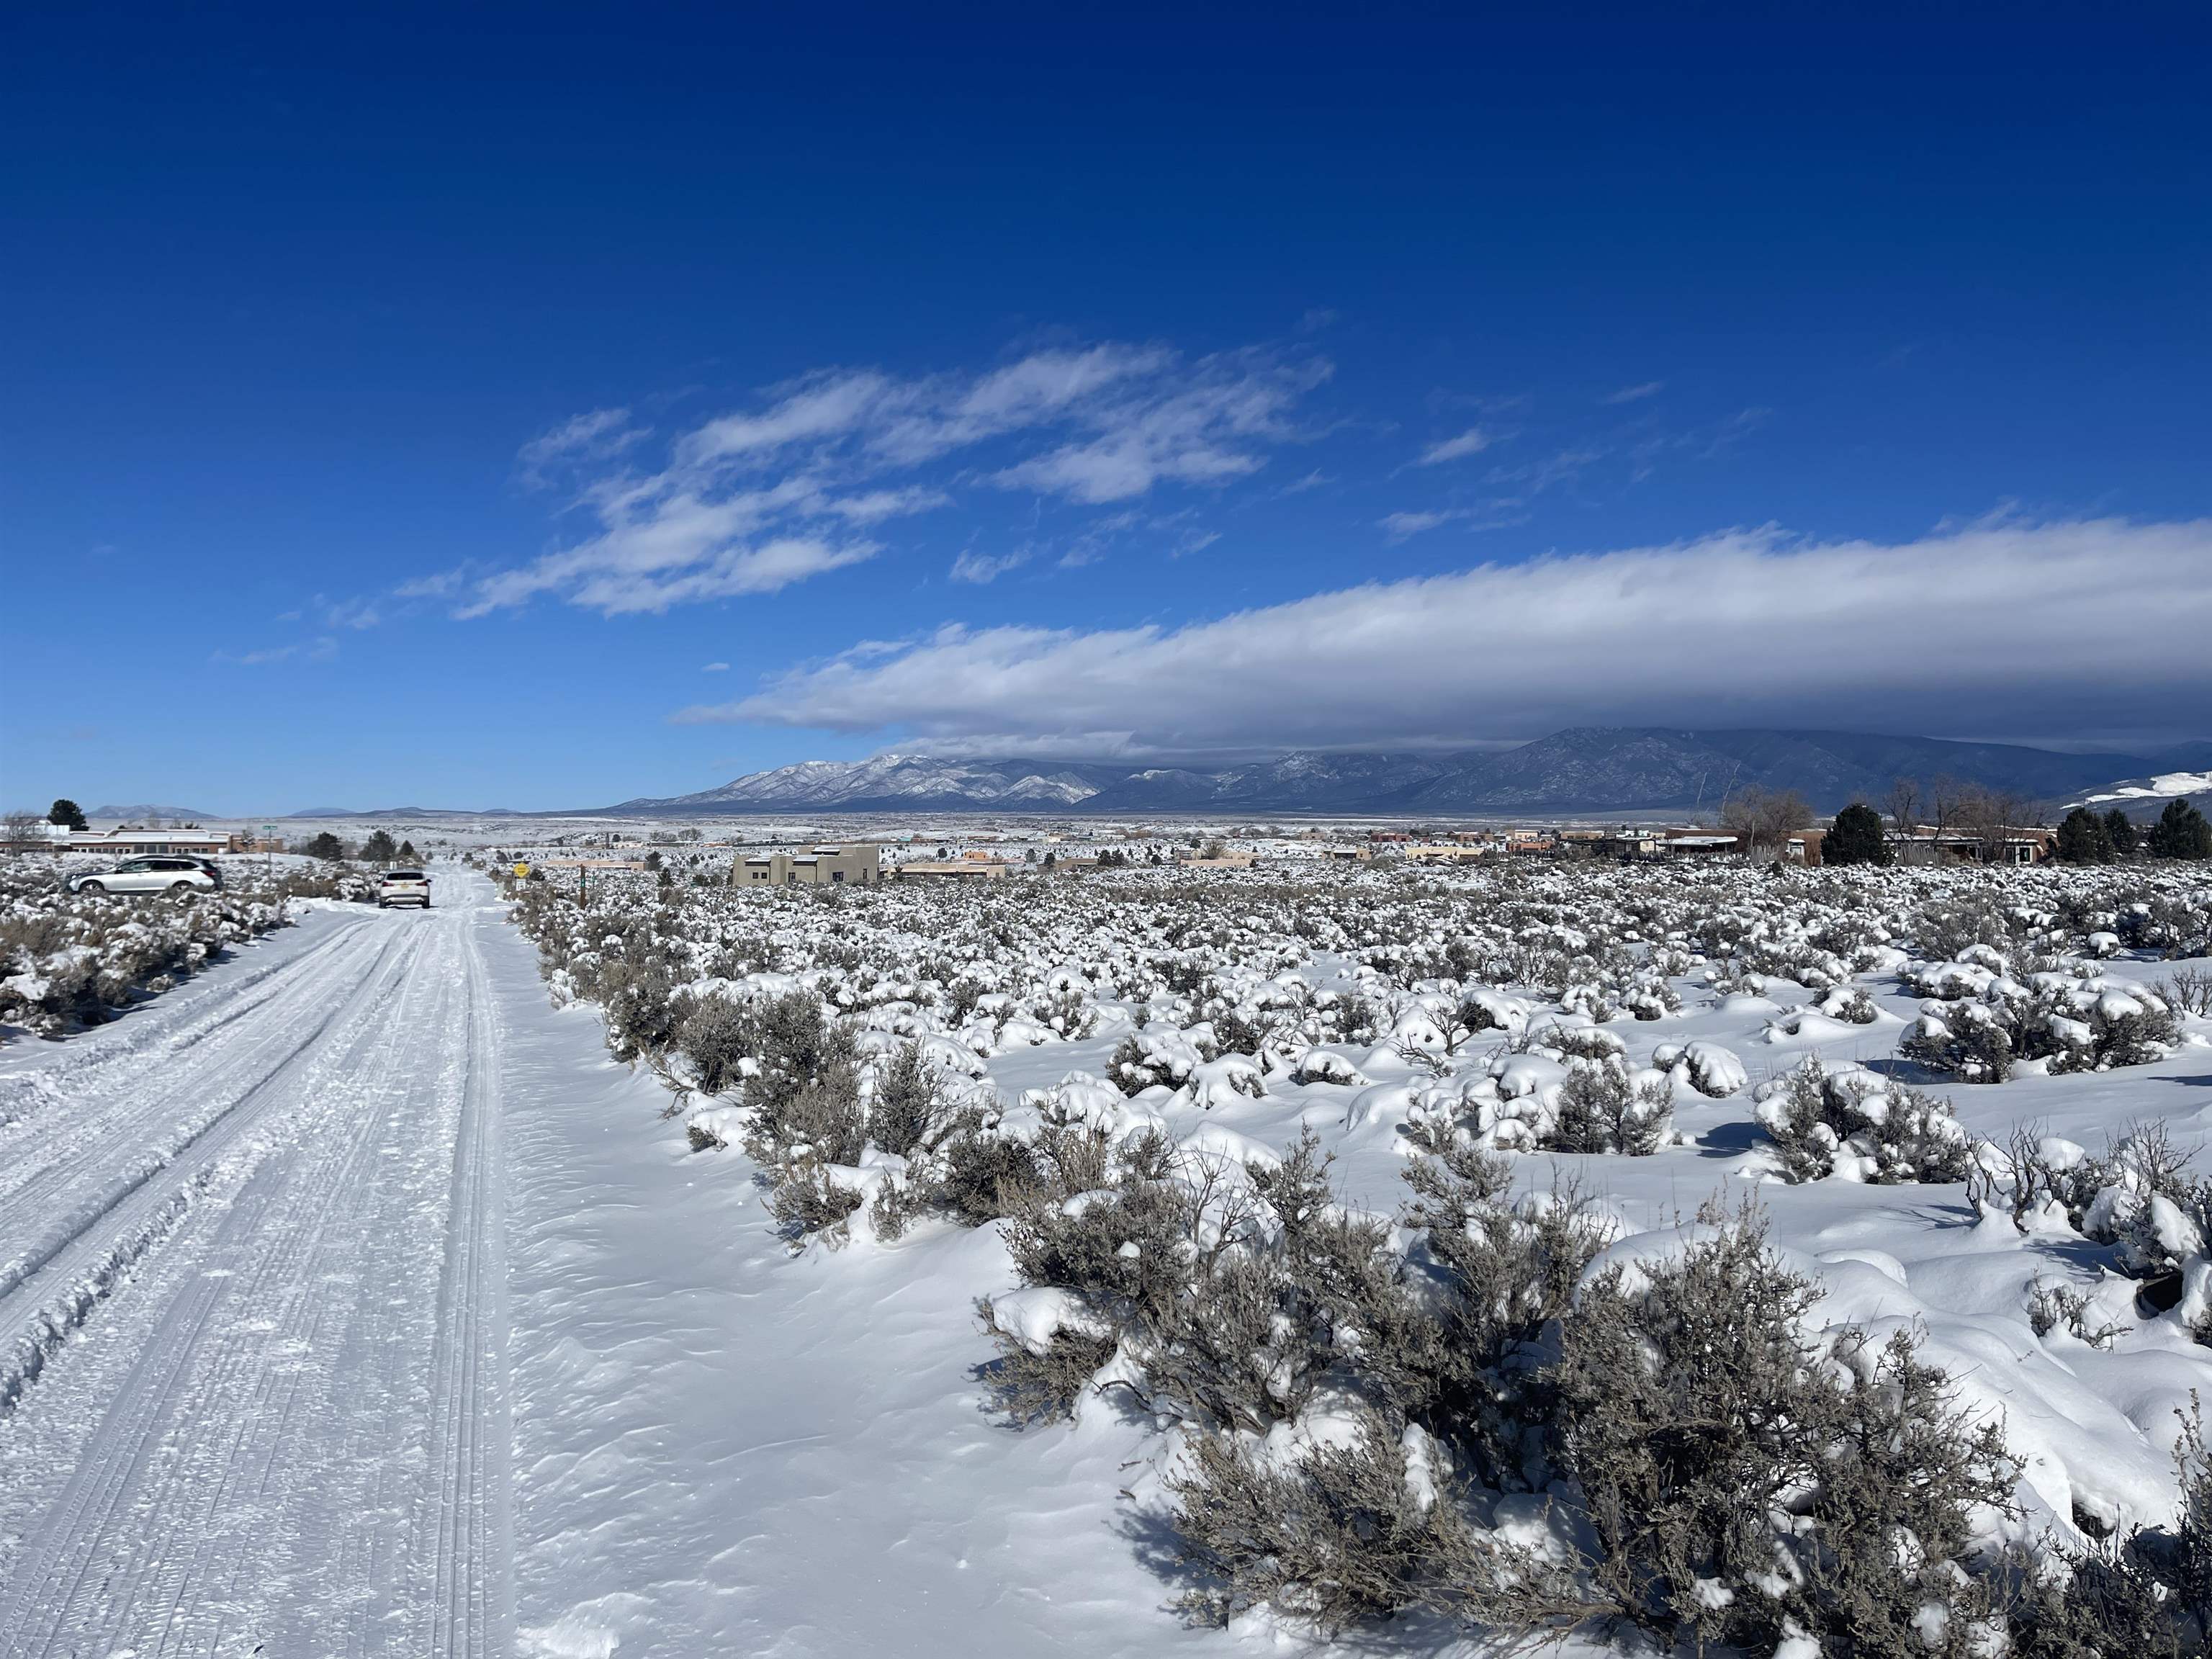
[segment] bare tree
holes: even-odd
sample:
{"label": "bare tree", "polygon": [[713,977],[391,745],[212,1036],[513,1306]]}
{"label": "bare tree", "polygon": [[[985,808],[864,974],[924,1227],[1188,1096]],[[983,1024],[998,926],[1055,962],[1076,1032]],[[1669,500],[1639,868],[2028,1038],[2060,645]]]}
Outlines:
{"label": "bare tree", "polygon": [[40,814],[28,811],[13,811],[0,816],[0,844],[13,849],[21,849],[47,844],[40,828],[44,821]]}
{"label": "bare tree", "polygon": [[1723,828],[1742,839],[1747,856],[1767,861],[1781,856],[1786,850],[1790,836],[1808,826],[1812,816],[1811,808],[1801,794],[1792,790],[1771,791],[1753,786],[1735,795],[1727,804],[1723,815]]}
{"label": "bare tree", "polygon": [[1916,781],[1900,776],[1893,779],[1884,796],[1883,805],[1895,830],[1901,836],[1911,836],[1917,827],[1917,816],[1920,805],[1921,787]]}
{"label": "bare tree", "polygon": [[1933,837],[1935,853],[1940,858],[1946,834],[1960,822],[1962,799],[1969,792],[1966,787],[1948,775],[1940,775],[1928,781],[1925,789],[1925,808]]}
{"label": "bare tree", "polygon": [[2009,831],[2027,823],[2036,811],[2034,804],[2021,794],[1971,785],[1961,788],[1952,802],[1951,816],[1954,824],[1973,837],[1978,855],[1984,863],[2004,862],[2009,859]]}

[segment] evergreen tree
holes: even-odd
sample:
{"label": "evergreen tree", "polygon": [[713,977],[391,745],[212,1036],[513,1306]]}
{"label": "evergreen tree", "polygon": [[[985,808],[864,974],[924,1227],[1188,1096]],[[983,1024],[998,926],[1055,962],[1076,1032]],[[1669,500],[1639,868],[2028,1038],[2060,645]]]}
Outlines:
{"label": "evergreen tree", "polygon": [[83,812],[76,802],[66,798],[54,800],[47,816],[48,823],[78,831],[86,830],[88,826]]}
{"label": "evergreen tree", "polygon": [[2149,848],[2154,857],[2199,860],[2212,859],[2212,823],[2209,823],[2202,812],[2186,799],[2178,798],[2170,801],[2149,834]]}
{"label": "evergreen tree", "polygon": [[398,857],[398,850],[387,831],[380,829],[374,831],[363,846],[362,854],[362,860],[374,863],[390,863]]}
{"label": "evergreen tree", "polygon": [[2065,816],[2057,830],[2056,856],[2060,861],[2075,866],[2107,862],[2113,856],[2111,841],[2105,822],[2086,807],[2076,806]]}
{"label": "evergreen tree", "polygon": [[402,842],[398,848],[398,856],[400,861],[410,865],[419,862],[419,855],[410,840]]}
{"label": "evergreen tree", "polygon": [[307,857],[331,861],[343,861],[349,856],[344,843],[331,832],[326,830],[319,833],[301,849]]}
{"label": "evergreen tree", "polygon": [[2123,809],[2114,807],[2105,815],[2104,824],[2115,856],[2123,859],[2134,857],[2139,848],[2141,838],[2136,827]]}
{"label": "evergreen tree", "polygon": [[1873,807],[1863,802],[1855,802],[1838,812],[1820,847],[1820,861],[1825,865],[1863,865],[1887,866],[1893,860],[1881,817]]}

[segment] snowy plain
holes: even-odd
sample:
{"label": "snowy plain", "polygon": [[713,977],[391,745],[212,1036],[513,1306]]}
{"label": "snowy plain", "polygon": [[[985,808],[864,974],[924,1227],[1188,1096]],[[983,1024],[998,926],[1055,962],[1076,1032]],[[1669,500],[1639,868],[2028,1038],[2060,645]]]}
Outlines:
{"label": "snowy plain", "polygon": [[[898,1239],[789,1249],[742,1152],[692,1150],[660,1079],[610,1057],[598,1009],[550,998],[534,954],[481,876],[441,866],[439,908],[421,916],[324,906],[105,1028],[0,1055],[0,1656],[115,1653],[937,1654],[1455,1651],[1457,1644],[1419,1625],[1329,1644],[1253,1616],[1224,1631],[1184,1623],[1162,1480],[1177,1440],[1107,1396],[1086,1399],[1073,1422],[1016,1431],[994,1410],[977,1369],[994,1356],[976,1304],[1016,1286],[1001,1229],[925,1220]],[[1746,1091],[1718,1099],[1677,1091],[1674,1143],[1651,1157],[1517,1155],[1524,1190],[1577,1172],[1633,1250],[1666,1236],[1707,1199],[1756,1192],[1782,1252],[1824,1287],[1823,1319],[1915,1327],[1965,1402],[2000,1413],[2022,1467],[2026,1527],[2159,1519],[2171,1512],[2174,1412],[2212,1384],[2212,1355],[2170,1318],[2145,1318],[2103,1246],[1974,1213],[1960,1186],[1778,1182]],[[1374,1042],[1337,1045],[1361,1082],[1293,1081],[1152,1103],[1174,1133],[1279,1151],[1305,1126],[1323,1138],[1347,1202],[1386,1214],[1399,1206],[1411,1108],[1431,1069]],[[2181,1047],[2155,1064],[1944,1090],[1970,1133],[2000,1142],[2019,1123],[2098,1149],[2131,1121],[2162,1121],[2178,1146],[2212,1158],[2212,1027],[2190,1018]],[[1815,994],[1778,976],[1723,995],[1686,975],[1678,1013],[1610,1024],[1633,1063],[1692,1040],[1727,1046],[1756,1084],[1816,1048],[1830,1065],[1887,1059],[1917,1004],[1885,975],[1867,975],[1881,1018],[1862,1027],[1801,1017]],[[1014,1017],[973,1036],[986,1081],[1009,1102],[1108,1068],[1131,1013],[1103,994],[1098,1029],[1074,1042]],[[2106,1348],[2029,1326],[2033,1282],[2057,1276],[2129,1330]],[[1298,971],[1316,986],[1378,985],[1347,957],[1316,951]],[[2154,981],[2166,966],[2144,958],[2100,964],[2115,981]]]}
{"label": "snowy plain", "polygon": [[[1223,1632],[1191,1629],[1170,1607],[1183,1588],[1166,1518],[1179,1437],[1103,1393],[1085,1395],[1073,1422],[1016,1431],[994,1414],[975,1368],[993,1357],[975,1309],[997,1297],[1002,1328],[1018,1328],[1042,1293],[1022,1294],[998,1222],[974,1231],[929,1221],[887,1243],[860,1212],[846,1241],[787,1249],[773,1233],[756,1166],[736,1147],[691,1152],[672,1121],[641,1161],[594,1223],[605,1237],[587,1261],[556,1230],[562,1272],[587,1267],[606,1306],[601,1336],[542,1382],[520,1365],[518,1389],[634,1389],[635,1367],[615,1364],[624,1299],[660,1276],[637,1265],[674,1226],[694,1241],[668,1330],[644,1355],[654,1376],[738,1362],[759,1387],[726,1402],[671,1379],[625,1399],[637,1437],[612,1455],[604,1436],[571,1424],[555,1477],[576,1520],[554,1577],[569,1595],[600,1569],[605,1588],[525,1631],[549,1655],[721,1640],[781,1653],[830,1653],[888,1643],[904,1651],[1249,1651],[1459,1650],[1446,1633],[1413,1622],[1329,1644],[1253,1614]],[[1702,1203],[1756,1198],[1781,1259],[1821,1287],[1820,1324],[1912,1332],[1969,1413],[1998,1419],[2021,1465],[2014,1540],[2170,1521],[2176,1511],[2172,1452],[2192,1391],[2212,1393],[2212,1356],[2175,1314],[2147,1316],[2111,1250],[2065,1227],[1976,1211],[1960,1182],[1881,1186],[1847,1178],[1784,1184],[1751,1097],[1812,1054],[1832,1069],[1892,1060],[1922,1001],[1898,982],[1896,951],[1881,971],[1852,975],[1875,1005],[1864,1025],[1820,1014],[1820,993],[1778,973],[1716,989],[1701,973],[1678,978],[1679,1011],[1607,1022],[1632,1072],[1698,1042],[1726,1048],[1744,1072],[1721,1099],[1677,1085],[1670,1143],[1650,1158],[1524,1152],[1513,1158],[1524,1194],[1575,1179],[1615,1232],[1620,1259],[1666,1251]],[[713,895],[742,951],[787,945],[779,972],[695,979],[694,992],[743,998],[813,987],[887,1040],[933,1026],[1004,1103],[1095,1093],[1141,1011],[1104,969],[1137,978],[1125,912],[1095,933],[1006,944],[1021,900],[971,901],[934,940],[927,902],[862,895],[809,916],[805,900]],[[1392,1040],[1336,1044],[1343,1082],[1224,1059],[1127,1103],[1183,1141],[1266,1156],[1310,1128],[1333,1154],[1343,1200],[1380,1215],[1401,1207],[1411,1123],[1437,1090],[1437,1066]],[[2034,1062],[2004,1085],[1942,1087],[1968,1138],[2002,1145],[2018,1126],[2095,1152],[2146,1121],[2200,1158],[2212,1145],[2212,1049],[2203,1018],[2186,1018],[2173,1051],[2155,1063],[2052,1076]],[[916,965],[939,944],[997,928],[1000,997],[967,1021],[932,1019]],[[1375,999],[1403,1037],[1438,1006],[1346,957],[1283,941],[1305,987]],[[693,1540],[655,1594],[640,1595],[596,1551],[610,1533]],[[2080,1291],[2092,1319],[2125,1328],[2099,1344],[2032,1327],[2031,1299],[2049,1284]],[[636,928],[574,918],[577,973],[639,954]],[[1043,1022],[1073,981],[1097,996],[1097,1028],[1070,1042]],[[669,1097],[644,1071],[611,1071],[605,1088],[642,1125]],[[2168,966],[2142,957],[2082,967],[2109,994],[2155,981]],[[674,1472],[702,1462],[751,1496],[679,1492]],[[1192,1006],[1154,987],[1149,1027],[1188,1024]],[[1462,1084],[1483,1072],[1488,1044],[1473,1043],[1443,1069]],[[656,902],[648,889],[594,915],[639,921]],[[1535,1019],[1587,1023],[1518,987]],[[692,1119],[735,1139],[728,1108],[707,1104]],[[533,1297],[527,1243],[518,1247],[518,1306]],[[1240,913],[1233,883],[1215,893],[1224,921]],[[1237,994],[1265,997],[1266,981],[1248,967]],[[574,1306],[579,1286],[556,1276],[546,1291]],[[702,958],[720,950],[711,933],[690,939]],[[896,963],[880,981],[854,956]],[[683,1521],[647,1522],[655,1499]],[[637,1468],[641,1446],[672,1480]],[[1188,952],[1233,971],[1200,940]],[[549,1413],[523,1413],[525,1442]],[[592,1513],[624,1519],[588,1534]],[[755,1414],[773,1400],[775,1434]]]}

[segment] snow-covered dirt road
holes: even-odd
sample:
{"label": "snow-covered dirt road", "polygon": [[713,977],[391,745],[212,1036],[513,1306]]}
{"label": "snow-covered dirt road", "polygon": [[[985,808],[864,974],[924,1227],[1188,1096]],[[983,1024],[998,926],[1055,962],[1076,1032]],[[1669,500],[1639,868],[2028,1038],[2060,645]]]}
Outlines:
{"label": "snow-covered dirt road", "polygon": [[498,1023],[491,1016],[484,951],[500,925],[488,882],[448,872],[429,913],[323,910],[101,1030],[0,1056],[0,1655],[503,1655],[513,1641]]}

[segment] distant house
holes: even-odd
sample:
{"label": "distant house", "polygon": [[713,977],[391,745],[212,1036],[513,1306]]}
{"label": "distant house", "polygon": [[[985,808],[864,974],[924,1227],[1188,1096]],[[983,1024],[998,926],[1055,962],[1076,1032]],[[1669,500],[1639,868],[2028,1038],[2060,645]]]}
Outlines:
{"label": "distant house", "polygon": [[70,851],[103,853],[120,856],[171,855],[213,856],[241,849],[242,838],[227,833],[195,830],[70,831],[66,844]]}
{"label": "distant house", "polygon": [[1675,833],[1667,836],[1663,844],[1664,853],[1671,859],[1706,859],[1735,855],[1742,850],[1741,838],[1731,833]]}
{"label": "distant house", "polygon": [[1586,843],[1592,856],[1620,860],[1658,859],[1665,855],[1666,836],[1657,830],[1642,830],[1622,826],[1618,830],[1599,834]]}
{"label": "distant house", "polygon": [[1452,862],[1481,860],[1492,851],[1487,843],[1455,842],[1432,844],[1408,843],[1396,849],[1400,855],[1408,861]]}
{"label": "distant house", "polygon": [[[1747,854],[1745,837],[1735,833],[1701,830],[1669,832],[1663,840],[1664,854],[1670,860],[1740,857]],[[1814,866],[1820,864],[1820,847],[1825,831],[1814,829],[1791,833],[1781,845],[1781,861]]]}
{"label": "distant house", "polygon": [[1887,840],[1893,860],[1903,864],[1970,863],[1987,861],[2027,866],[2045,862],[2052,856],[2056,832],[2042,827],[2006,827],[1996,839],[2002,856],[1991,860],[1984,834],[1978,830],[1917,829],[1905,833],[1890,832]]}
{"label": "distant house", "polygon": [[732,885],[796,886],[800,885],[875,885],[884,880],[880,847],[872,842],[817,846],[801,853],[778,852],[746,856],[733,862],[730,878]]}
{"label": "distant house", "polygon": [[899,865],[890,872],[901,880],[998,879],[1023,866],[1004,860],[985,861],[963,857],[960,860],[911,861]]}

